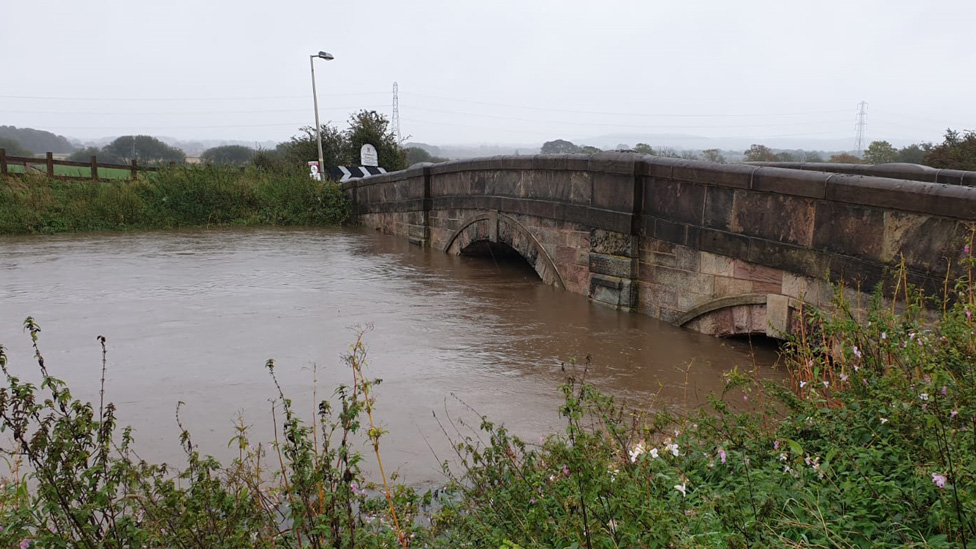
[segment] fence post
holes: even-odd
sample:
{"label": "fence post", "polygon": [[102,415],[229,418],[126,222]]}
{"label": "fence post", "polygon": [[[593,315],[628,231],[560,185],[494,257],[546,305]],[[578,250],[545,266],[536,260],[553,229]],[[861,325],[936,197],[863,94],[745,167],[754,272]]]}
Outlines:
{"label": "fence post", "polygon": [[4,175],[4,176],[8,174],[8,170],[6,154],[6,148],[0,148],[0,175]]}
{"label": "fence post", "polygon": [[46,162],[47,176],[53,179],[54,175],[54,167],[53,152],[46,152]]}
{"label": "fence post", "polygon": [[131,171],[131,175],[130,180],[134,180],[136,178],[137,174],[137,161],[136,159],[132,159]]}
{"label": "fence post", "polygon": [[92,180],[97,181],[99,180],[98,174],[98,170],[97,159],[95,155],[92,155],[90,159],[91,165],[90,171]]}

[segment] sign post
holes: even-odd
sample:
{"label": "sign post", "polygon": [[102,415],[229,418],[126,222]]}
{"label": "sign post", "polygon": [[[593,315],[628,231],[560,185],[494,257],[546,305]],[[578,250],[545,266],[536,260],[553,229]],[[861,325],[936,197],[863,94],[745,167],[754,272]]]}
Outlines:
{"label": "sign post", "polygon": [[364,144],[361,148],[361,166],[367,166],[378,167],[378,153],[374,146],[370,144]]}

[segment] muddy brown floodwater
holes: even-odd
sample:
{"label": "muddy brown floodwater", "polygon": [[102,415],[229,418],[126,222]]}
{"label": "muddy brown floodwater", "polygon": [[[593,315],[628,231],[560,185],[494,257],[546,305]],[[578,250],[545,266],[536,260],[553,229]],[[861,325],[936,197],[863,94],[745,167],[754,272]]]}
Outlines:
{"label": "muddy brown floodwater", "polygon": [[101,363],[98,335],[105,335],[109,347],[106,397],[117,404],[120,423],[134,426],[137,452],[147,460],[179,464],[182,458],[174,414],[178,401],[186,403],[180,415],[203,452],[227,459],[235,454],[228,446],[236,416],[243,415],[256,442],[272,440],[271,402],[276,392],[263,364],[274,357],[283,388],[309,420],[313,411],[313,364],[318,373],[318,399],[329,397],[337,383],[351,383],[351,374],[340,358],[355,340],[357,327],[372,326],[365,338],[369,349],[367,375],[384,379],[377,389],[376,417],[390,432],[380,441],[385,466],[399,471],[403,481],[418,486],[442,483],[439,461],[449,457],[450,445],[432,414],[455,417],[477,427],[479,413],[532,440],[561,428],[559,384],[565,380],[562,364],[591,355],[589,380],[634,405],[651,407],[662,401],[691,406],[722,387],[722,371],[757,364],[770,373],[777,353],[768,347],[751,350],[748,342],[723,340],[691,333],[640,315],[618,312],[545,285],[525,263],[456,256],[410,246],[405,240],[360,230],[222,229],[199,231],[0,237],[0,344],[6,346],[12,370],[24,378],[37,378],[29,337],[21,330],[24,317],[33,316],[42,328],[40,345],[51,373],[68,381],[76,396],[97,402]]}

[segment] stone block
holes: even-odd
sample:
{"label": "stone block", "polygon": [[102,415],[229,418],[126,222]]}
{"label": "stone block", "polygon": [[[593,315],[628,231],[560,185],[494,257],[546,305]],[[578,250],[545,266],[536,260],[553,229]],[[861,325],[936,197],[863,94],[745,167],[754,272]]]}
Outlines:
{"label": "stone block", "polygon": [[698,272],[686,271],[660,266],[641,264],[639,268],[639,280],[675,288],[683,292],[688,292],[705,295],[711,295],[714,290],[714,277],[710,275],[704,275]]}
{"label": "stone block", "polygon": [[827,199],[888,209],[963,219],[971,219],[976,211],[976,188],[962,186],[889,179],[875,177],[835,176],[827,184]]}
{"label": "stone block", "polygon": [[590,229],[589,239],[591,251],[596,253],[632,257],[636,256],[637,240],[636,236],[630,234],[604,230],[602,229]]}
{"label": "stone block", "polygon": [[826,181],[831,175],[819,172],[804,171],[770,167],[761,167],[753,175],[751,189],[758,191],[820,199],[824,198],[826,191]]}
{"label": "stone block", "polygon": [[728,231],[731,227],[731,220],[734,198],[734,192],[732,189],[720,187],[708,187],[706,190],[704,216],[701,224],[705,227]]}
{"label": "stone block", "polygon": [[661,219],[676,222],[701,225],[705,201],[705,186],[697,184],[655,179],[651,184],[644,185],[643,213]]}
{"label": "stone block", "polygon": [[758,239],[750,239],[747,253],[737,256],[745,258],[749,262],[816,278],[824,277],[830,268],[831,255],[804,247]]}
{"label": "stone block", "polygon": [[961,237],[967,233],[966,229],[957,221],[929,216],[890,211],[884,213],[883,232],[883,241],[880,256],[881,260],[888,263],[897,263],[903,255],[908,264],[927,271],[942,273],[946,273],[946,258],[951,258],[955,264],[961,257],[962,247],[959,243]]}
{"label": "stone block", "polygon": [[676,163],[673,167],[671,174],[671,178],[678,181],[684,181],[720,187],[748,189],[752,178],[752,173],[757,169],[752,166],[731,164],[723,165],[701,161],[682,160]]}
{"label": "stone block", "polygon": [[629,279],[635,278],[637,266],[637,259],[620,256],[601,254],[589,252],[589,268],[591,273]]}
{"label": "stone block", "polygon": [[734,261],[731,257],[700,251],[700,272],[707,274],[725,277],[734,277]]}
{"label": "stone block", "polygon": [[725,277],[713,277],[713,296],[719,298],[736,296],[754,293],[754,283],[751,281]]}
{"label": "stone block", "polygon": [[756,282],[770,283],[780,285],[782,281],[783,271],[779,269],[747,262],[736,258],[733,262],[734,277],[738,279],[748,280]]}
{"label": "stone block", "polygon": [[591,272],[590,277],[590,296],[594,301],[622,309],[629,310],[634,307],[636,303],[636,284],[630,280],[609,276],[597,274]]}
{"label": "stone block", "polygon": [[652,284],[640,282],[638,284],[640,301],[645,307],[677,309],[678,299],[678,294],[677,289],[657,284]]}
{"label": "stone block", "polygon": [[592,198],[591,205],[598,208],[622,212],[630,214],[634,212],[634,180],[633,176],[605,173],[593,173],[592,178]]}
{"label": "stone block", "polygon": [[766,310],[766,335],[779,339],[783,339],[790,331],[790,299],[786,296],[774,294],[767,295]]}
{"label": "stone block", "polygon": [[879,259],[882,254],[882,245],[884,233],[884,212],[879,209],[857,205],[826,201],[819,201],[816,206],[816,218],[813,243],[814,248],[829,250],[833,252],[867,258]]}
{"label": "stone block", "polygon": [[750,243],[750,238],[744,236],[722,231],[707,229],[703,229],[701,235],[700,246],[701,250],[711,252],[720,255],[732,257],[747,257],[749,253]]}
{"label": "stone block", "polygon": [[731,222],[732,232],[755,236],[765,239],[796,244],[809,247],[812,243],[815,215],[815,202],[810,199],[781,195],[740,191],[736,191]]}

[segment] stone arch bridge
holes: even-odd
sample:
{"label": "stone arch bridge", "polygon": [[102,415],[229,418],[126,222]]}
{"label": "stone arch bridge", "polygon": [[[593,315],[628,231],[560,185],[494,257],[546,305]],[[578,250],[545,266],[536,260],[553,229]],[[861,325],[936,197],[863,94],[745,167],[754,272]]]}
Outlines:
{"label": "stone arch bridge", "polygon": [[853,288],[871,289],[886,278],[886,271],[904,261],[910,281],[931,291],[942,290],[947,272],[957,265],[976,216],[976,187],[752,165],[726,165],[623,153],[603,153],[595,155],[506,156],[416,166],[407,170],[348,182],[343,187],[351,197],[358,223],[455,255],[487,242],[506,245],[527,259],[545,283],[591,297],[595,301],[715,335],[764,334],[777,338],[796,329],[804,304],[822,305],[833,296],[825,277]]}

